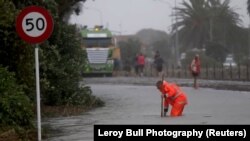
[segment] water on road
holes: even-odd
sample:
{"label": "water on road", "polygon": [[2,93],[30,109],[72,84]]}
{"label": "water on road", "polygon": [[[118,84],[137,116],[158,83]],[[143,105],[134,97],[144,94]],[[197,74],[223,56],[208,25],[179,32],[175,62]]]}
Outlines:
{"label": "water on road", "polygon": [[160,117],[160,92],[153,86],[124,85],[100,84],[90,84],[94,95],[101,98],[106,103],[104,107],[98,108],[77,116],[58,118],[52,118],[43,122],[43,124],[48,124],[55,129],[60,129],[60,132],[54,133],[49,136],[51,137],[45,140],[48,141],[93,141],[93,124],[163,124],[167,126],[169,124],[250,124],[250,114],[249,110],[250,104],[250,92],[229,91],[223,90],[218,90],[207,88],[201,88],[197,90],[189,87],[181,87],[186,93],[188,97],[188,104],[184,110],[184,115],[180,117]]}

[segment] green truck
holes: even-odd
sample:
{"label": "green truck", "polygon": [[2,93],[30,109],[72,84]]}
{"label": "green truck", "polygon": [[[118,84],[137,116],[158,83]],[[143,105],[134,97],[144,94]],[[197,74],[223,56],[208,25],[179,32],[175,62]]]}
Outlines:
{"label": "green truck", "polygon": [[110,30],[101,26],[95,26],[94,28],[90,29],[86,27],[82,28],[80,34],[81,32],[82,40],[82,48],[86,51],[87,57],[87,61],[83,69],[83,75],[86,76],[92,75],[95,76],[112,76],[113,69],[114,65],[114,60],[117,56],[119,58],[120,55],[117,55],[117,49],[118,49],[115,44],[116,44],[112,34]]}

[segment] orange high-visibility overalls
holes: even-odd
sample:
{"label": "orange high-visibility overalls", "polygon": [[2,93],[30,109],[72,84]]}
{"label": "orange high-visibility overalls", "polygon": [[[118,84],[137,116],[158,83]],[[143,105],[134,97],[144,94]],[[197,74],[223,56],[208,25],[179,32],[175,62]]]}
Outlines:
{"label": "orange high-visibility overalls", "polygon": [[181,116],[185,106],[187,103],[187,98],[185,93],[175,84],[169,83],[165,81],[163,81],[163,85],[161,86],[160,91],[161,91],[164,96],[165,94],[164,108],[168,108],[170,103],[172,107],[171,111],[170,116]]}

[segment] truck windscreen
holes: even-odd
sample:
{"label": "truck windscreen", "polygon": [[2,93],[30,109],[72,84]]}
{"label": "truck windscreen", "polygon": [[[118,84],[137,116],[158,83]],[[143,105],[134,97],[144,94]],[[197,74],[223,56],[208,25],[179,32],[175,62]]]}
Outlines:
{"label": "truck windscreen", "polygon": [[110,47],[108,46],[112,45],[112,39],[110,38],[87,38],[83,39],[83,45],[88,48],[89,47]]}

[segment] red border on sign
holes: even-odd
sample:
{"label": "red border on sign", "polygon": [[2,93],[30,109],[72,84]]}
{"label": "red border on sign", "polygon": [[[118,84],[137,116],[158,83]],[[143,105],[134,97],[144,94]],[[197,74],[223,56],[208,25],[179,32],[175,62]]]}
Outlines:
{"label": "red border on sign", "polygon": [[[28,7],[27,7],[21,11],[16,20],[16,30],[20,37],[24,40],[29,43],[40,43],[47,39],[48,39],[51,34],[53,30],[53,19],[49,12],[44,8],[36,6],[30,6]],[[37,37],[32,37],[26,34],[23,29],[22,27],[22,23],[23,19],[26,15],[30,13],[31,12],[37,12],[41,14],[45,17],[47,24],[47,28],[46,28],[44,33],[41,35]]]}

